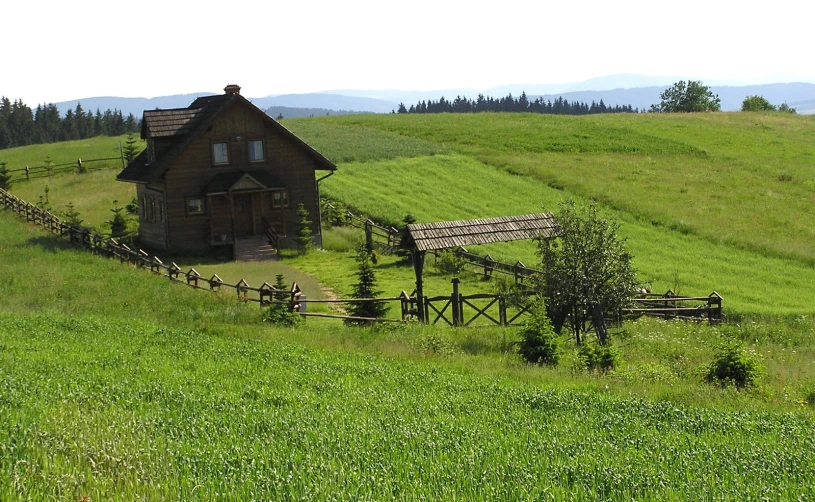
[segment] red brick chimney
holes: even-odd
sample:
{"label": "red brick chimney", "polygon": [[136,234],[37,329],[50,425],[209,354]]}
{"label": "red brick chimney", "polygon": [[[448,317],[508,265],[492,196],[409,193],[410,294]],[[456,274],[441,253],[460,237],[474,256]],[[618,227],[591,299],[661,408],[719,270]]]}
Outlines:
{"label": "red brick chimney", "polygon": [[224,89],[225,94],[240,94],[240,91],[241,87],[235,84],[228,84]]}

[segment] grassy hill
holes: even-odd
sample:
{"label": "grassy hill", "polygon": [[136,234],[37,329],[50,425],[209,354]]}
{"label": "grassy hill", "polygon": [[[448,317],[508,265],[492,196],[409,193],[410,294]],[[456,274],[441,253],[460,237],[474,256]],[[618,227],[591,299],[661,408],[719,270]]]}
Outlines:
{"label": "grassy hill", "polygon": [[[78,499],[209,500],[259,499],[438,498],[537,500],[542,497],[687,499],[692,497],[789,499],[813,497],[812,414],[787,398],[801,399],[798,386],[812,381],[812,339],[781,325],[769,331],[720,330],[682,323],[636,322],[621,346],[627,362],[613,375],[582,372],[568,345],[561,369],[525,367],[511,352],[512,331],[409,327],[395,330],[367,330],[313,322],[294,330],[258,325],[258,311],[231,298],[191,290],[136,269],[79,251],[5,214],[0,216],[0,382],[0,499]],[[698,371],[716,338],[745,335],[759,352],[768,354],[770,383],[755,392],[724,390],[699,382]]]}
{"label": "grassy hill", "polygon": [[[770,114],[717,114],[566,117],[504,114],[340,117],[286,121],[289,127],[331,158],[345,161],[337,175],[324,181],[323,193],[346,202],[375,217],[396,222],[409,212],[423,221],[504,215],[555,209],[564,197],[599,200],[622,225],[622,234],[627,237],[643,282],[658,290],[672,289],[703,295],[715,289],[727,298],[727,305],[743,313],[780,314],[810,314],[815,300],[815,246],[815,230],[809,222],[815,218],[815,156],[810,145],[815,123],[812,118]],[[534,262],[534,248],[511,245],[485,249],[512,261]],[[383,136],[390,143],[423,141],[423,149],[393,148],[390,155],[365,155]]]}

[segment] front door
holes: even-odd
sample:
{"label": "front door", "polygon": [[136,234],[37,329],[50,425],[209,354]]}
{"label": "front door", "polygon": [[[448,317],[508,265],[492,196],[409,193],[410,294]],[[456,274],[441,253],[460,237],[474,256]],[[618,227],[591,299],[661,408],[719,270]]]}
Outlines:
{"label": "front door", "polygon": [[234,219],[235,237],[238,238],[254,235],[254,223],[252,203],[252,194],[233,195],[234,213]]}

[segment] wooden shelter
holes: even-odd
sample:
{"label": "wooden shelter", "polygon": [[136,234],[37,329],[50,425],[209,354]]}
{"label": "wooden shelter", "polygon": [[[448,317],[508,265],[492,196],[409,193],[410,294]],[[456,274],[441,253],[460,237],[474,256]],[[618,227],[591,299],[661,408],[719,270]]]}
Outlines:
{"label": "wooden shelter", "polygon": [[416,287],[419,322],[425,322],[423,286],[422,278],[425,255],[427,251],[456,248],[460,246],[475,245],[541,238],[552,238],[557,236],[558,226],[555,217],[548,213],[540,213],[515,216],[430,223],[408,224],[407,228],[416,278]]}
{"label": "wooden shelter", "polygon": [[313,237],[319,243],[321,236],[317,171],[323,170],[333,174],[335,165],[275,120],[240,95],[240,86],[228,85],[223,95],[200,97],[186,108],[144,111],[141,137],[147,141],[147,148],[118,175],[117,180],[136,184],[139,209],[139,237],[144,244],[157,249],[192,252],[205,252],[221,246],[230,247],[235,256],[242,249],[264,246],[285,247],[297,233],[297,206],[302,203],[311,216]]}

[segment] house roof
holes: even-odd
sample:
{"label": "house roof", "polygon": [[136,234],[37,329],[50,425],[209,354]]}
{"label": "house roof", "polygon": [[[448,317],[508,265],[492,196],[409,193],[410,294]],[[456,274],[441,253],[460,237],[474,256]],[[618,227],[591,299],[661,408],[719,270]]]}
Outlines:
{"label": "house roof", "polygon": [[233,190],[250,189],[254,188],[263,190],[284,187],[283,183],[276,177],[265,171],[259,170],[253,170],[249,171],[238,171],[216,174],[207,186],[205,190],[205,195],[211,195],[227,193]]}
{"label": "house roof", "polygon": [[214,119],[235,103],[250,107],[268,124],[284,136],[290,139],[315,160],[315,169],[335,171],[337,166],[330,161],[297,136],[256,106],[238,94],[225,94],[197,98],[188,108],[144,111],[141,135],[143,139],[162,137],[175,137],[175,144],[152,163],[148,162],[147,153],[143,152],[117,176],[117,180],[138,183],[146,183],[159,179],[171,165],[174,159],[193,141],[206,131]]}
{"label": "house roof", "polygon": [[548,213],[481,219],[450,221],[446,222],[413,224],[407,225],[407,229],[415,244],[416,249],[420,251],[456,248],[460,246],[475,245],[519,240],[534,239],[539,237],[552,238],[557,236],[558,228],[557,222],[554,216]]}

